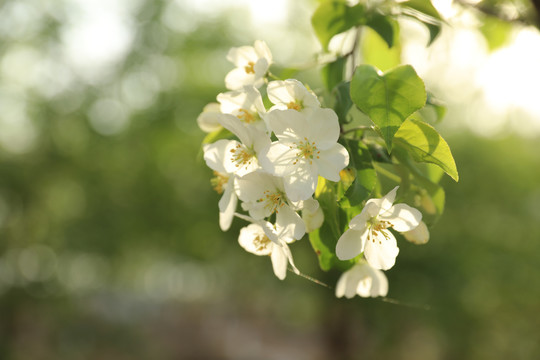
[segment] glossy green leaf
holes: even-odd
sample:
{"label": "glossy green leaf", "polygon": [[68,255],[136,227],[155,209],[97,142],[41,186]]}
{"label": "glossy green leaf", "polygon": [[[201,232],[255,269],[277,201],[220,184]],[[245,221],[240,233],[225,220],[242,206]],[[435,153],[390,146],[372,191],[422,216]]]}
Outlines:
{"label": "glossy green leaf", "polygon": [[418,76],[413,68],[409,65],[400,66],[383,74],[371,65],[361,65],[356,69],[351,82],[351,98],[358,108],[368,115],[377,126],[380,133],[384,140],[390,152],[392,148],[392,141],[401,124],[412,114],[423,107],[426,101],[426,93],[423,81]]}
{"label": "glossy green leaf", "polygon": [[332,93],[335,97],[334,109],[336,113],[341,124],[345,124],[350,121],[348,115],[353,103],[350,97],[350,82],[342,82],[337,86],[333,89]]}
{"label": "glossy green leaf", "polygon": [[340,202],[340,206],[346,208],[356,206],[360,204],[370,196],[377,183],[377,176],[372,164],[372,159],[369,150],[365,144],[361,142],[353,142],[351,141],[349,145],[349,151],[351,158],[351,164],[354,168],[356,172],[354,181],[348,189]]}
{"label": "glossy green leaf", "polygon": [[384,71],[394,68],[401,64],[401,45],[399,41],[399,28],[397,22],[395,23],[394,32],[396,33],[393,44],[393,47],[389,48],[388,45],[379,34],[370,28],[367,27],[363,28],[363,34],[361,46],[363,57],[363,63],[372,65],[381,70]]}
{"label": "glossy green leaf", "polygon": [[365,11],[364,6],[360,4],[350,7],[346,3],[339,1],[328,1],[319,5],[311,19],[312,25],[317,36],[324,49],[327,50],[329,42],[332,37],[353,27],[365,23]]}
{"label": "glossy green leaf", "polygon": [[322,75],[322,79],[328,91],[330,91],[338,84],[343,81],[344,71],[347,59],[344,57],[339,57],[336,61],[329,63],[324,66],[321,71]]}
{"label": "glossy green leaf", "polygon": [[437,20],[442,21],[442,17],[433,5],[430,0],[410,0],[400,3],[401,6],[410,8],[415,11],[419,12],[423,15],[426,15],[432,18]]}
{"label": "glossy green leaf", "polygon": [[442,169],[457,182],[459,177],[455,162],[448,145],[446,142],[435,129],[426,123],[415,119],[408,119],[401,127],[394,137],[394,142],[407,149],[416,161],[432,163],[438,165]]}
{"label": "glossy green leaf", "polygon": [[397,22],[388,16],[385,16],[381,14],[375,13],[367,18],[366,26],[372,29],[385,41],[389,48],[393,48],[395,41],[393,40],[397,37],[395,33],[395,27],[397,26]]}

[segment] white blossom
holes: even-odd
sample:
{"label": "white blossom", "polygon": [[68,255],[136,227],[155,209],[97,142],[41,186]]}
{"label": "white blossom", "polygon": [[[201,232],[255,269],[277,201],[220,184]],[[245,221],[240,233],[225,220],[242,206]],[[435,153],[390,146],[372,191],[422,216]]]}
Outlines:
{"label": "white blossom", "polygon": [[243,218],[249,221],[253,221],[253,223],[241,229],[238,241],[241,246],[247,251],[259,256],[268,255],[271,257],[272,265],[274,273],[281,281],[286,277],[287,266],[289,263],[296,274],[300,273],[296,267],[293,260],[292,254],[287,244],[287,240],[291,237],[290,229],[277,221],[275,226],[268,222],[264,221],[258,221],[239,215]]}
{"label": "white blossom", "polygon": [[276,176],[283,177],[285,192],[292,201],[306,200],[312,196],[316,188],[318,176],[334,181],[340,181],[339,172],[349,164],[349,155],[347,151],[342,145],[337,143],[340,130],[337,116],[333,110],[324,108],[318,108],[304,113],[293,110],[274,110],[267,114],[268,121],[278,140],[267,146],[259,155],[259,161],[264,170]]}
{"label": "white blossom", "polygon": [[289,79],[282,81],[273,81],[268,84],[267,90],[268,98],[275,106],[270,109],[270,111],[277,109],[281,110],[292,109],[299,111],[306,109],[318,108],[320,107],[320,103],[314,93],[306,88],[301,82],[295,79]]}
{"label": "white blossom", "polygon": [[246,86],[253,86],[257,88],[261,87],[264,83],[264,79],[269,67],[272,63],[272,55],[268,47],[264,41],[256,40],[253,46],[246,46],[231,48],[228,53],[227,59],[237,67],[227,74],[225,79],[226,87],[231,90],[239,90]]}
{"label": "white blossom", "polygon": [[207,166],[214,170],[215,177],[211,180],[214,190],[220,194],[223,194],[218,204],[219,212],[219,221],[220,227],[223,231],[227,231],[231,225],[237,205],[238,199],[234,191],[234,174],[226,170],[225,165],[225,160],[228,155],[227,149],[228,147],[229,141],[225,140],[220,140],[212,144],[207,144],[203,146],[204,156]]}
{"label": "white blossom", "polygon": [[263,120],[266,112],[260,92],[256,88],[249,86],[241,90],[225,92],[218,95],[217,98],[220,104],[220,109],[221,113],[234,115],[243,122],[258,127],[262,130],[267,130],[267,126]]}
{"label": "white blossom", "polygon": [[426,225],[423,221],[420,221],[419,225],[415,228],[409,231],[403,232],[402,234],[405,238],[408,241],[418,245],[424,244],[428,242],[429,240],[429,231]]}
{"label": "white blossom", "polygon": [[388,280],[383,272],[370,266],[366,261],[360,259],[359,263],[355,264],[352,268],[342,274],[337,283],[336,288],[336,297],[345,297],[350,299],[356,295],[363,297],[369,297],[386,296],[388,292]]}
{"label": "white blossom", "polygon": [[209,103],[203,108],[203,112],[199,115],[197,119],[197,123],[200,129],[205,132],[210,133],[222,129],[222,125],[218,122],[218,117],[221,113],[220,108],[220,104],[216,103]]}
{"label": "white blossom", "polygon": [[259,169],[259,163],[257,158],[257,154],[271,143],[270,137],[266,131],[256,127],[248,126],[242,122],[239,118],[229,114],[221,114],[219,118],[221,125],[230,131],[240,139],[240,142],[233,140],[228,140],[228,144],[226,148],[226,154],[224,166],[226,170],[239,176],[242,176]]}
{"label": "white blossom", "polygon": [[282,179],[263,172],[257,171],[235,179],[235,190],[242,202],[242,208],[247,211],[254,220],[261,220],[267,218],[276,212],[276,223],[280,225],[280,229],[286,229],[292,235],[286,239],[287,242],[301,239],[305,233],[305,223],[295,210],[301,207],[303,203],[294,203],[289,200],[285,194]]}
{"label": "white blossom", "polygon": [[314,199],[309,199],[304,201],[304,205],[302,209],[302,218],[305,224],[306,232],[309,233],[321,227],[324,221],[324,214],[321,207],[319,205],[318,201]]}
{"label": "white blossom", "polygon": [[399,204],[393,205],[398,187],[396,187],[385,196],[379,199],[370,199],[366,204],[361,213],[352,219],[349,224],[350,228],[338,239],[336,250],[337,257],[342,260],[352,259],[363,252],[368,263],[374,268],[386,270],[393,266],[399,251],[395,237],[387,228],[391,227],[398,232],[406,232],[415,229],[420,223],[422,215],[419,211],[405,204]]}

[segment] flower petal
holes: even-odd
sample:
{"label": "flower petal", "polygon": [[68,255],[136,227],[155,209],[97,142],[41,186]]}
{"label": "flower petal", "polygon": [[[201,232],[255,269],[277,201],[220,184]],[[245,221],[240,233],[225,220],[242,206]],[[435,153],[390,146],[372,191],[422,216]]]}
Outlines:
{"label": "flower petal", "polygon": [[294,240],[300,240],[304,235],[306,231],[304,222],[300,216],[287,205],[284,205],[276,211],[276,229],[278,233],[279,238],[283,240],[288,243],[294,242]]}
{"label": "flower petal", "polygon": [[218,203],[219,213],[219,221],[220,227],[223,231],[227,231],[230,227],[232,222],[237,205],[237,201],[238,199],[234,191],[234,179],[235,178],[231,177],[226,185],[222,196]]}
{"label": "flower petal", "polygon": [[282,246],[273,243],[273,249],[271,255],[272,266],[274,273],[280,280],[284,280],[286,276],[287,266],[288,262],[288,258],[286,253]]}
{"label": "flower petal", "polygon": [[317,184],[318,178],[315,164],[311,165],[307,164],[300,165],[300,161],[293,172],[283,177],[285,191],[288,198],[292,201],[306,200],[314,194]]}
{"label": "flower petal", "polygon": [[234,140],[229,140],[225,152],[224,167],[228,173],[233,173],[239,176],[244,176],[259,169],[259,164],[254,152],[242,144]]}
{"label": "flower petal", "polygon": [[242,143],[248,147],[252,146],[253,142],[248,129],[244,123],[243,124],[241,120],[234,116],[229,114],[221,114],[218,119],[222,126],[230,131],[239,138]]}
{"label": "flower petal", "polygon": [[253,85],[256,81],[256,78],[254,74],[247,74],[243,68],[235,68],[226,75],[225,80],[226,88],[230,90],[241,90],[245,86]]}
{"label": "flower petal", "polygon": [[422,220],[415,229],[405,232],[403,232],[404,237],[409,241],[413,243],[418,245],[427,243],[429,240],[429,231],[426,225]]}
{"label": "flower petal", "polygon": [[372,297],[383,296],[383,297],[387,295],[388,293],[388,280],[385,274],[381,271],[380,270],[371,268],[373,275],[372,274],[373,281],[371,291],[371,295]]}
{"label": "flower petal", "polygon": [[396,204],[384,213],[380,214],[379,219],[387,221],[391,223],[393,228],[394,229],[399,232],[404,232],[412,230],[416,228],[419,224],[422,218],[421,212],[414,208],[413,208],[406,204]]}
{"label": "flower petal", "polygon": [[266,235],[262,228],[259,224],[250,224],[240,230],[238,241],[241,246],[247,251],[256,255],[262,256],[271,254],[274,245],[272,242],[262,243],[254,241],[258,238],[263,240]]}
{"label": "flower petal", "polygon": [[265,148],[260,151],[258,158],[260,164],[264,170],[276,176],[286,176],[295,171],[295,166],[292,164],[297,160],[297,155],[296,151],[290,148],[290,147],[279,142],[273,142]]}
{"label": "flower petal", "polygon": [[304,139],[304,138],[308,133],[308,129],[309,125],[304,114],[297,111],[290,109],[287,110],[273,110],[266,115],[266,118],[272,130],[281,143],[288,145],[292,145]]}
{"label": "flower petal", "polygon": [[338,118],[336,114],[332,109],[326,108],[316,108],[307,113],[307,122],[309,125],[309,132],[306,136],[310,139],[311,142],[314,142],[319,150],[325,150],[330,148],[336,144],[339,137],[339,133],[340,131]]}
{"label": "flower petal", "polygon": [[229,140],[223,139],[211,144],[207,144],[203,146],[204,159],[208,167],[212,168],[211,169],[221,173],[229,173],[226,169],[224,164],[226,157],[226,149],[229,144]]}
{"label": "flower petal", "polygon": [[336,253],[337,257],[341,260],[348,260],[353,258],[359,255],[364,250],[364,246],[367,236],[367,228],[364,232],[351,229],[350,230],[345,231],[338,240],[336,247]]}
{"label": "flower petal", "polygon": [[355,271],[356,266],[351,269],[343,273],[340,277],[336,285],[336,291],[335,293],[337,298],[344,296],[349,299],[356,295],[356,289],[358,285],[359,280],[360,280]]}
{"label": "flower petal", "polygon": [[334,146],[326,150],[321,150],[321,151],[317,159],[313,159],[315,160],[318,166],[319,171],[319,175],[329,180],[334,181],[340,181],[340,177],[339,172],[343,169],[348,165],[349,161],[349,155],[346,149],[340,144],[336,143]]}
{"label": "flower petal", "polygon": [[366,242],[364,251],[364,255],[369,264],[376,269],[387,270],[391,268],[395,264],[395,260],[399,252],[399,248],[397,246],[397,242],[393,234],[388,231],[383,229],[382,231],[376,232],[369,237]]}
{"label": "flower petal", "polygon": [[367,221],[374,217],[378,215],[379,211],[379,204],[371,200],[375,200],[371,198],[366,204],[362,210],[361,213],[357,215],[350,221],[349,226],[352,229],[359,231],[364,231],[367,225]]}

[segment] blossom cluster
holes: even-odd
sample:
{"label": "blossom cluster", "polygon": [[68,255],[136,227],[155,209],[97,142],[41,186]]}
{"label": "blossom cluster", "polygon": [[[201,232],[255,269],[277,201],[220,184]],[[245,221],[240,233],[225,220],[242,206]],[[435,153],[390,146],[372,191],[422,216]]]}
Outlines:
{"label": "blossom cluster", "polygon": [[[223,231],[228,231],[235,216],[250,223],[240,230],[238,241],[245,250],[256,255],[270,256],[274,273],[280,279],[285,279],[288,266],[299,274],[289,246],[323,224],[324,214],[314,195],[320,177],[335,182],[340,181],[340,173],[349,163],[349,152],[339,142],[340,126],[335,110],[322,107],[317,95],[297,79],[275,80],[269,81],[269,68],[273,61],[271,52],[263,41],[256,41],[254,45],[232,48],[226,58],[236,66],[225,77],[227,92],[217,95],[217,102],[207,105],[197,120],[200,128],[206,132],[228,131],[229,137],[203,145],[205,163],[215,172],[211,182],[215,191],[222,195],[219,201],[219,225]],[[355,265],[339,279],[336,289],[336,296],[386,296],[388,283],[383,271],[393,267],[399,250],[394,235],[387,229],[391,228],[418,242],[426,242],[429,235],[419,211],[405,204],[394,204],[397,187],[382,198],[368,200],[361,213],[351,220],[349,229],[339,238],[335,251],[340,260],[358,259]],[[263,96],[273,105],[264,106]]]}

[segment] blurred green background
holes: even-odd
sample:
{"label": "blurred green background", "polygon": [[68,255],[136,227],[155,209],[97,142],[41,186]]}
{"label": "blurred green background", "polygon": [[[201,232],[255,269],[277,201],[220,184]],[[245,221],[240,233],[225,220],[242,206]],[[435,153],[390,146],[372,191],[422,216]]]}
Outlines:
{"label": "blurred green background", "polygon": [[[224,59],[229,47],[250,44],[257,38],[268,40],[277,63],[309,62],[317,48],[308,21],[316,3],[309,1],[278,1],[253,7],[248,2],[160,1],[6,0],[0,6],[0,359],[509,359],[540,359],[540,146],[535,131],[523,138],[509,128],[485,138],[462,122],[468,102],[450,108],[441,132],[452,148],[461,177],[457,184],[446,178],[447,204],[444,216],[432,230],[430,243],[420,247],[401,241],[397,265],[387,273],[390,283],[389,302],[378,299],[336,299],[331,290],[290,273],[283,283],[273,276],[269,259],[253,256],[237,245],[237,234],[243,224],[237,220],[226,234],[218,229],[217,195],[212,190],[199,146],[204,135],[197,127],[196,117],[224,88],[223,77],[233,67]],[[304,273],[334,285],[339,273],[321,273],[307,238],[292,246],[297,265]],[[316,69],[297,75],[319,87]],[[446,97],[437,82],[432,82],[442,100]],[[277,17],[286,8],[286,18]]]}

